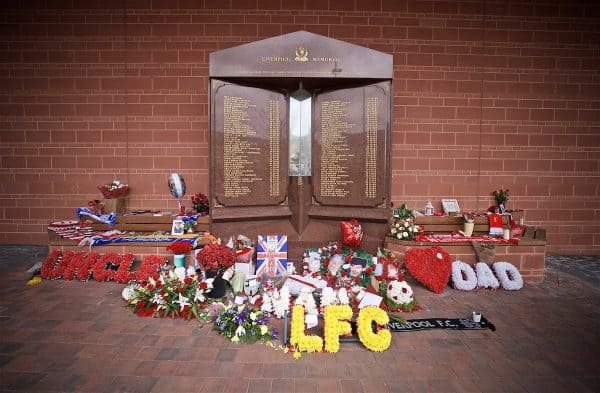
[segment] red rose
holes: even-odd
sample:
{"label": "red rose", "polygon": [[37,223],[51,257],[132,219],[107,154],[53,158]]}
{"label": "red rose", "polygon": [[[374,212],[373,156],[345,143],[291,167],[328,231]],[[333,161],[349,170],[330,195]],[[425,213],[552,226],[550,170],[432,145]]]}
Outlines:
{"label": "red rose", "polygon": [[199,284],[199,285],[201,289],[206,289],[207,287],[207,285],[204,281]]}
{"label": "red rose", "polygon": [[351,255],[347,255],[345,258],[345,261],[349,263],[351,262],[352,258],[352,256]]}
{"label": "red rose", "polygon": [[323,262],[324,267],[325,266],[328,266],[329,264],[329,259],[325,259]]}
{"label": "red rose", "polygon": [[188,285],[192,283],[192,279],[188,277],[189,278],[185,278],[184,282],[187,286]]}
{"label": "red rose", "polygon": [[178,292],[181,293],[185,292],[184,291],[184,288],[180,287],[179,289],[178,287]]}
{"label": "red rose", "polygon": [[346,271],[342,271],[341,274],[342,277],[346,277],[347,276],[347,272]]}
{"label": "red rose", "polygon": [[354,280],[355,283],[359,283],[359,281],[360,281],[358,277],[355,277]]}
{"label": "red rose", "polygon": [[338,248],[338,249],[335,250],[336,254],[342,254],[342,250]]}

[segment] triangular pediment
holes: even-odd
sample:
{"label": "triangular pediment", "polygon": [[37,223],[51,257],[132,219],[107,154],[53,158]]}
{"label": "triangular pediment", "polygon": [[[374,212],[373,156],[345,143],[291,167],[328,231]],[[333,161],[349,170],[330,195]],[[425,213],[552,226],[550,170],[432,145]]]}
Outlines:
{"label": "triangular pediment", "polygon": [[357,45],[305,31],[298,31],[226,49],[211,53],[209,57],[209,77],[225,78],[230,77],[300,77],[392,79],[393,73],[393,61],[392,55]]}

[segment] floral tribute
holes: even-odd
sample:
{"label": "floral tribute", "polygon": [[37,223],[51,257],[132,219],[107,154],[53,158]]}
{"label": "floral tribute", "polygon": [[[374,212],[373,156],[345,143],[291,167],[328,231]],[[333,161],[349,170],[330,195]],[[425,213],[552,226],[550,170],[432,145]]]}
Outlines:
{"label": "floral tribute", "polygon": [[492,191],[491,195],[492,195],[497,203],[498,204],[504,204],[508,201],[509,197],[509,191],[510,190],[501,188],[496,190]]}
{"label": "floral tribute", "polygon": [[400,311],[405,312],[412,312],[420,309],[421,308],[413,295],[413,290],[407,282],[403,280],[395,280],[388,282],[382,280],[380,283],[380,294],[383,298],[387,311],[392,312],[396,312]]}
{"label": "floral tribute", "polygon": [[204,194],[200,192],[193,195],[191,197],[192,206],[197,213],[208,213],[209,209],[209,201],[208,197]]}
{"label": "floral tribute", "polygon": [[401,240],[412,240],[416,238],[422,230],[420,226],[415,223],[413,218],[394,218],[394,221],[391,225],[390,231],[390,235],[395,238]]}
{"label": "floral tribute", "polygon": [[89,255],[84,252],[77,252],[69,251],[63,254],[60,250],[53,250],[44,261],[41,268],[41,278],[57,280],[58,279],[86,281],[92,277],[97,281],[108,281],[113,280],[117,282],[125,284],[135,279],[137,282],[144,282],[150,277],[158,280],[158,271],[165,263],[165,258],[160,256],[152,255],[146,256],[137,272],[130,270],[134,260],[133,254],[120,255],[112,253],[102,255],[92,252]]}
{"label": "floral tribute", "polygon": [[[325,280],[329,286],[336,288],[343,288],[350,289],[357,286],[366,288],[370,283],[375,270],[375,264],[371,254],[362,249],[354,250],[345,247],[341,247],[336,243],[331,243],[317,250],[309,250],[305,253],[304,264],[305,268],[304,275],[310,275],[314,277],[319,277]],[[319,255],[320,261],[319,271],[316,270],[315,261],[315,255]]]}
{"label": "floral tribute", "polygon": [[[348,305],[332,305],[325,307],[323,311],[324,319],[324,339],[316,335],[306,335],[304,320],[305,316],[304,307],[296,304],[292,309],[291,322],[291,332],[290,343],[294,350],[294,358],[297,359],[301,356],[301,352],[321,352],[325,343],[325,352],[337,352],[339,348],[339,336],[351,333],[350,323],[348,322],[353,316],[352,308]],[[388,314],[379,307],[367,306],[360,310],[357,320],[357,330],[359,339],[368,349],[379,352],[388,349],[391,343],[391,333],[385,328],[390,320]],[[375,333],[373,329],[374,323],[376,327]]]}
{"label": "floral tribute", "polygon": [[128,185],[124,184],[117,180],[114,180],[113,182],[96,187],[101,191],[101,192],[105,199],[113,199],[118,198],[123,196],[127,193],[128,189]]}
{"label": "floral tribute", "polygon": [[233,306],[225,307],[223,311],[216,315],[213,326],[220,334],[233,342],[253,343],[259,341],[269,343],[273,339],[278,339],[278,334],[277,330],[269,326],[269,319],[267,315],[258,309],[245,305]]}
{"label": "floral tribute", "polygon": [[233,266],[237,259],[237,256],[234,250],[224,245],[216,244],[208,244],[197,254],[196,258],[200,266],[206,271],[211,270],[216,271],[221,274],[230,267]]}
{"label": "floral tribute", "polygon": [[486,263],[480,262],[475,264],[475,269],[467,263],[460,261],[456,261],[452,263],[452,282],[455,289],[466,291],[470,291],[480,287],[482,289],[487,288],[496,289],[500,287],[506,290],[517,290],[522,288],[523,284],[522,276],[516,267],[512,264],[508,262],[496,262],[492,265],[493,271]]}
{"label": "floral tribute", "polygon": [[335,353],[339,351],[340,344],[339,340],[339,336],[351,334],[352,328],[348,320],[352,319],[352,310],[350,307],[342,305],[331,305],[324,308],[323,314],[324,326],[324,340],[325,344],[324,348],[326,352]]}
{"label": "floral tribute", "polygon": [[192,247],[191,243],[184,241],[175,241],[167,246],[165,250],[170,251],[176,254],[184,254],[190,251],[191,251]]}
{"label": "floral tribute", "polygon": [[92,275],[95,280],[101,282],[114,280],[121,283],[127,283],[133,279],[135,275],[130,269],[134,261],[134,256],[131,254],[120,255],[113,253],[107,253],[98,258],[92,267]]}
{"label": "floral tribute", "polygon": [[451,272],[452,264],[450,255],[442,248],[437,246],[424,249],[412,248],[405,253],[405,262],[407,270],[415,279],[435,293],[442,293],[449,280]]}
{"label": "floral tribute", "polygon": [[[380,352],[387,350],[391,343],[391,334],[389,330],[380,328],[382,326],[386,326],[389,322],[389,317],[386,312],[377,307],[369,306],[361,309],[357,321],[357,331],[361,342],[369,349],[373,351]],[[374,334],[372,325],[374,321],[377,325],[378,332]]]}
{"label": "floral tribute", "polygon": [[178,276],[172,269],[170,271],[160,274],[158,281],[149,276],[147,283],[137,285],[133,287],[134,291],[128,301],[128,306],[132,307],[137,315],[142,316],[165,317],[180,318],[189,320],[193,317],[198,319],[202,304],[208,298],[204,295],[212,289],[212,283],[213,279],[201,280],[196,274],[189,274],[185,277]]}

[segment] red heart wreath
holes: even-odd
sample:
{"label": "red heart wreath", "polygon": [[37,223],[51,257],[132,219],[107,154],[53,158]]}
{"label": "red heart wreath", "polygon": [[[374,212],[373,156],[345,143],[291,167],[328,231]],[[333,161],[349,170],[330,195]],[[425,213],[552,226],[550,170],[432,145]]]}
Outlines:
{"label": "red heart wreath", "polygon": [[419,282],[435,293],[442,293],[449,280],[452,265],[450,256],[445,250],[440,247],[433,247],[425,249],[413,248],[407,251],[405,255],[406,267],[409,273]]}

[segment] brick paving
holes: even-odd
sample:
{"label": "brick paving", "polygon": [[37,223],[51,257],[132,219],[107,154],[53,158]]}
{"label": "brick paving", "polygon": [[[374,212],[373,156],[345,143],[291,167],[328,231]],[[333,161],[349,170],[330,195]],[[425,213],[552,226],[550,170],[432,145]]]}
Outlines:
{"label": "brick paving", "polygon": [[259,344],[249,345],[232,344],[198,323],[166,319],[138,318],[120,300],[121,285],[112,283],[48,281],[34,287],[24,285],[29,276],[24,272],[40,256],[35,254],[5,262],[4,246],[0,248],[0,391],[59,392],[297,392],[418,392],[431,391],[600,392],[600,362],[596,359],[600,346],[600,291],[593,283],[549,266],[544,283],[526,285],[521,291],[485,291],[461,292],[448,288],[438,296],[414,284],[415,295],[425,309],[407,316],[411,318],[447,317],[466,317],[474,310],[479,310],[498,327],[496,331],[458,331],[436,330],[394,334],[391,349],[382,353],[372,353],[356,343],[343,343],[339,354],[305,354],[296,362],[291,356]]}

